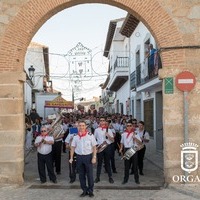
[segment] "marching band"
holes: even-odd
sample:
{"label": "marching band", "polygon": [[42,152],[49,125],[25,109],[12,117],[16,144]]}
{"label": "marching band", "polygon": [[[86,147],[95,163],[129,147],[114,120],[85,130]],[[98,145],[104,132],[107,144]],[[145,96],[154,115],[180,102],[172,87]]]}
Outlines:
{"label": "marching band", "polygon": [[[68,113],[60,113],[52,122],[52,116],[50,116],[46,123],[41,126],[40,134],[36,136],[34,144],[37,148],[38,154],[38,170],[41,183],[45,183],[46,181],[45,165],[47,166],[48,174],[50,179],[53,183],[57,183],[55,172],[57,172],[57,175],[61,173],[61,152],[66,153],[67,149],[69,153],[69,176],[70,180],[69,183],[75,182],[77,173],[78,174],[81,187],[83,192],[80,196],[82,197],[88,195],[91,197],[94,196],[93,191],[94,183],[100,182],[100,177],[103,165],[105,167],[105,171],[107,174],[109,183],[114,184],[112,173],[117,173],[115,163],[115,151],[117,150],[119,155],[122,156],[122,160],[124,160],[124,175],[122,184],[126,184],[129,178],[129,174],[134,174],[135,183],[140,185],[139,175],[143,175],[143,161],[146,148],[145,144],[149,142],[149,133],[144,128],[144,122],[140,121],[137,125],[137,120],[127,117],[117,118],[117,116],[83,116],[79,118]],[[96,162],[96,177],[93,181],[93,166]],[[88,180],[88,187],[86,184],[86,176]],[[62,144],[64,144],[64,148],[62,148]]]}

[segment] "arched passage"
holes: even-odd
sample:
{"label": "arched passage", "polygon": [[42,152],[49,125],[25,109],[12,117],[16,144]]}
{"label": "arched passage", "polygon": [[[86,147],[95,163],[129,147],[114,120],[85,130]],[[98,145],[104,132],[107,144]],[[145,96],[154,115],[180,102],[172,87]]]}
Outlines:
{"label": "arched passage", "polygon": [[[168,9],[178,8],[178,4],[169,1],[167,2],[159,0],[145,0],[141,1],[133,0],[70,0],[50,0],[46,2],[39,0],[25,0],[15,4],[2,3],[3,13],[6,19],[1,25],[0,40],[0,76],[1,98],[0,102],[2,109],[0,119],[0,133],[1,137],[0,148],[0,163],[1,167],[0,176],[0,182],[23,183],[23,172],[24,158],[23,154],[24,136],[23,83],[25,80],[25,74],[23,71],[24,57],[28,46],[33,36],[44,23],[55,14],[62,10],[79,4],[88,3],[100,3],[112,5],[128,11],[144,23],[151,32],[156,40],[159,48],[188,45],[194,45],[194,41],[198,38],[196,34],[193,42],[191,34],[185,32],[181,28],[181,24],[177,22],[177,16]],[[183,129],[183,112],[180,108],[182,104],[182,100],[180,97],[180,92],[175,91],[173,97],[175,102],[173,117],[170,112],[171,102],[170,96],[164,95],[164,118],[165,158],[165,166],[164,166],[166,182],[171,182],[171,175],[180,173],[179,146],[183,141],[182,131]],[[199,53],[197,49],[196,51],[181,49],[172,49],[172,51],[166,51],[162,53],[163,70],[159,73],[161,77],[171,76],[173,77],[182,69],[188,69],[189,63],[185,60],[189,58],[191,62],[193,57]],[[176,148],[172,149],[170,147],[171,141],[175,141]],[[198,60],[195,56],[195,61],[193,68],[197,65]],[[177,130],[176,136],[173,135],[175,126]],[[174,119],[176,119],[176,123],[173,125]],[[188,20],[186,25],[189,26]]]}

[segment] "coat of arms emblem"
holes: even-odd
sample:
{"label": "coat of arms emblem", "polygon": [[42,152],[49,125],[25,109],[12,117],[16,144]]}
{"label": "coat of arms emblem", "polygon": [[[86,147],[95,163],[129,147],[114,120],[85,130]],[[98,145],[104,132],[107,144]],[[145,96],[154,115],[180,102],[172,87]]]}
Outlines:
{"label": "coat of arms emblem", "polygon": [[191,172],[196,170],[198,167],[198,150],[197,152],[198,145],[194,143],[192,143],[188,142],[190,143],[185,143],[179,146],[182,148],[181,155],[181,168],[185,171],[189,173],[191,173]]}

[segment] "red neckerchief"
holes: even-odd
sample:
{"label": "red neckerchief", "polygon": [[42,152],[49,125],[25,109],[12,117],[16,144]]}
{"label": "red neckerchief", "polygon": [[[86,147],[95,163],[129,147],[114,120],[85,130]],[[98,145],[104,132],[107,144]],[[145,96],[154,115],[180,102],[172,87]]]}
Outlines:
{"label": "red neckerchief", "polygon": [[44,138],[49,135],[48,134],[47,132],[45,135],[41,135],[42,137],[43,138]]}
{"label": "red neckerchief", "polygon": [[126,137],[127,138],[128,138],[130,134],[134,132],[134,129],[131,129],[129,132],[127,129],[124,131],[128,133]]}
{"label": "red neckerchief", "polygon": [[106,126],[99,126],[99,128],[101,128],[103,130],[109,128]]}
{"label": "red neckerchief", "polygon": [[85,132],[81,134],[81,132],[78,133],[78,134],[81,140],[81,136],[82,137],[86,136],[88,132],[86,130]]}

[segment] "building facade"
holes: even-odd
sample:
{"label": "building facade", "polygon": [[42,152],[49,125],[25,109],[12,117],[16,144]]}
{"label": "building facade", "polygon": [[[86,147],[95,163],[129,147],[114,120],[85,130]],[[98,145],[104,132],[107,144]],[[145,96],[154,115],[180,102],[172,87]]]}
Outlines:
{"label": "building facade", "polygon": [[[131,115],[139,121],[141,120],[145,122],[145,128],[150,133],[151,139],[149,146],[152,154],[157,150],[163,150],[163,136],[162,132],[163,126],[162,121],[162,83],[158,77],[158,71],[162,66],[156,44],[155,40],[149,31],[143,24],[131,15],[129,13],[125,19],[112,20],[109,27],[107,37],[104,53],[104,55],[108,57],[109,61],[109,74],[106,81],[103,85],[102,93],[105,110],[109,113],[118,113],[127,115]],[[150,51],[149,47],[151,43],[156,52],[150,56]],[[153,69],[150,68],[151,60],[153,63]]]}

